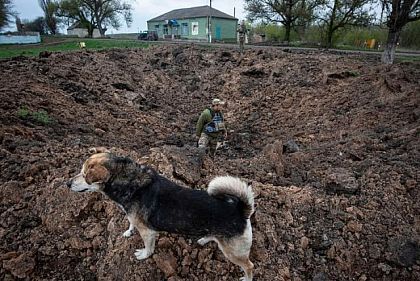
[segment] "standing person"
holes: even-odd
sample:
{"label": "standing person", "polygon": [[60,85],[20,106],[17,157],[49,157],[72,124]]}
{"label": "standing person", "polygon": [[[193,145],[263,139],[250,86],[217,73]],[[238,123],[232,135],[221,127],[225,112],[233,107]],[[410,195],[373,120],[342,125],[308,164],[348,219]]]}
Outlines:
{"label": "standing person", "polygon": [[216,97],[212,102],[212,106],[203,110],[196,125],[196,135],[198,139],[198,148],[208,149],[209,156],[214,157],[215,153],[218,139],[223,135],[226,139],[227,133],[223,115],[221,111],[224,104],[225,103]]}
{"label": "standing person", "polygon": [[237,31],[239,34],[239,44],[240,52],[243,53],[244,49],[244,44],[247,31],[246,27],[245,22],[246,21],[242,20],[237,30]]}

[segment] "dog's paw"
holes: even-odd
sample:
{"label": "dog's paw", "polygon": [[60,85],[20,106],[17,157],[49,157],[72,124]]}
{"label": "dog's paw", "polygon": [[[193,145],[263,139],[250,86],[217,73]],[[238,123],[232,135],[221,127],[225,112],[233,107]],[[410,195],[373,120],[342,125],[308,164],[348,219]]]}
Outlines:
{"label": "dog's paw", "polygon": [[142,260],[147,258],[153,253],[149,253],[146,249],[138,249],[135,251],[135,255],[138,260]]}
{"label": "dog's paw", "polygon": [[130,229],[126,230],[122,235],[122,236],[127,238],[132,236],[134,231]]}

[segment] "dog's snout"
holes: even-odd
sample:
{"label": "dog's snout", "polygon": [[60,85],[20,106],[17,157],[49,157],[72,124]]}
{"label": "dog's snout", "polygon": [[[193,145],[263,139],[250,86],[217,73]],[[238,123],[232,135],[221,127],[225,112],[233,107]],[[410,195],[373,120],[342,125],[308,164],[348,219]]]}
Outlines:
{"label": "dog's snout", "polygon": [[68,188],[71,188],[73,180],[74,179],[69,179],[71,180],[68,180],[66,184]]}

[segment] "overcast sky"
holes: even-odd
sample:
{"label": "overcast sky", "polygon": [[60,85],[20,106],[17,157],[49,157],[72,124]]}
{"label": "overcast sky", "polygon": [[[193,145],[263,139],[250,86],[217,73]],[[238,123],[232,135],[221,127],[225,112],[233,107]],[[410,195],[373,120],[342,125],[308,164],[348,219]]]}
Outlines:
{"label": "overcast sky", "polygon": [[[147,29],[147,20],[148,20],[157,16],[175,9],[209,5],[209,0],[132,0],[133,10],[133,22],[129,28],[124,24],[118,31],[114,30],[109,30],[109,33],[121,33],[136,32]],[[39,6],[38,0],[13,0],[14,6],[14,10],[19,13],[20,18],[23,20],[32,20],[39,16],[43,16],[43,12]],[[239,20],[244,19],[245,15],[243,7],[244,5],[244,0],[212,0],[212,7],[233,16],[234,11],[234,7],[236,7],[236,13],[235,15]],[[16,29],[12,24],[10,29]]]}

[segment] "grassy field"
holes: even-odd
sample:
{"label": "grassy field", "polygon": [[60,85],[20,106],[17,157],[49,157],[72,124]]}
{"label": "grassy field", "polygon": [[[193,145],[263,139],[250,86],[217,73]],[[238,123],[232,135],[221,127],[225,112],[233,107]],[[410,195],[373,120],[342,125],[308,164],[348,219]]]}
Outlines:
{"label": "grassy field", "polygon": [[[80,51],[78,43],[84,41],[86,45],[86,49],[97,50],[115,48],[146,48],[153,44],[136,40],[128,39],[98,39],[78,38],[74,37],[72,38],[59,36],[57,37],[47,36],[42,38],[42,43],[38,44],[22,45],[0,45],[0,59],[9,58],[19,56],[38,56],[40,52],[44,51],[55,52],[63,52]],[[420,62],[420,56],[406,56],[402,53],[398,53],[396,57],[396,62]],[[377,50],[369,50],[357,48],[349,46],[342,46],[337,49],[347,50],[364,51],[370,51],[374,52]],[[294,47],[304,47],[297,44],[290,44]],[[205,47],[212,48],[215,46],[207,45],[202,45]]]}
{"label": "grassy field", "polygon": [[397,63],[402,62],[420,62],[420,56],[409,56],[399,55],[398,57],[397,55],[394,61],[395,62]]}
{"label": "grassy field", "polygon": [[23,45],[0,45],[0,58],[9,58],[17,56],[38,56],[40,52],[44,51],[57,52],[64,52],[80,50],[78,43],[82,41],[86,43],[86,49],[90,49],[94,50],[116,48],[147,48],[150,44],[134,40],[127,40],[105,39],[89,39],[67,38],[48,38],[39,44]]}

